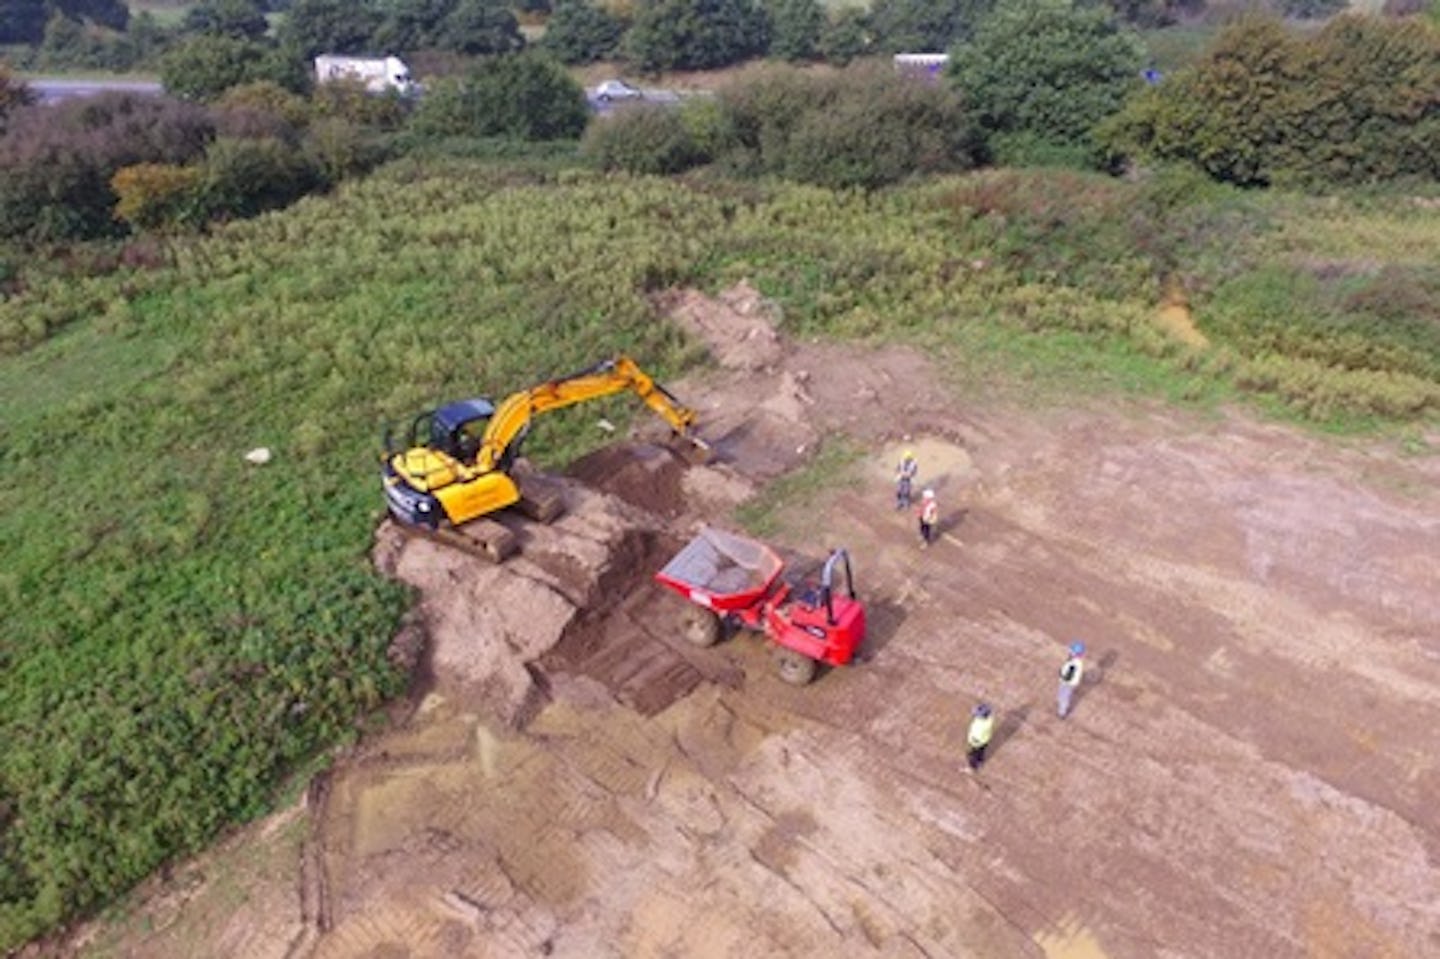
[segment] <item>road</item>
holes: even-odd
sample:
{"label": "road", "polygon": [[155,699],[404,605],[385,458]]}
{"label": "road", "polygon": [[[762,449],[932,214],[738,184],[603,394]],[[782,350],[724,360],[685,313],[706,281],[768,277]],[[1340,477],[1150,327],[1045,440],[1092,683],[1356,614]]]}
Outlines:
{"label": "road", "polygon": [[[163,86],[157,81],[90,79],[41,78],[27,78],[26,83],[35,92],[42,103],[52,103],[66,99],[96,95],[105,92],[130,92],[148,95],[157,95],[163,92]],[[676,105],[684,98],[674,91],[659,89],[648,89],[643,91],[643,102],[667,105]],[[627,101],[608,101],[599,99],[592,91],[587,91],[587,99],[593,112],[605,113]]]}
{"label": "road", "polygon": [[26,78],[26,84],[35,92],[42,103],[51,103],[70,98],[92,96],[105,92],[130,92],[148,95],[159,95],[163,89],[161,83],[153,81],[43,78]]}

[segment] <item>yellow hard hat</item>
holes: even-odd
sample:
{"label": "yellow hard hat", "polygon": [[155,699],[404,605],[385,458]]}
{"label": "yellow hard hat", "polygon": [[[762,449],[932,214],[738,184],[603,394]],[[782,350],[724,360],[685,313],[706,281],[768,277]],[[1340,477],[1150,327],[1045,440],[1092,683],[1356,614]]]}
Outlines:
{"label": "yellow hard hat", "polygon": [[914,454],[913,450],[909,449],[905,449],[903,453],[903,458],[910,459],[914,459]]}

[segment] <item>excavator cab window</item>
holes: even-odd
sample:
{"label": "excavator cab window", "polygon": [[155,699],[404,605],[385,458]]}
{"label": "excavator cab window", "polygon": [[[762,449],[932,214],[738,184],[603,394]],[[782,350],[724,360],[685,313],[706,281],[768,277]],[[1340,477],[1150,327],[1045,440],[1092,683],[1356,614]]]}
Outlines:
{"label": "excavator cab window", "polygon": [[488,400],[474,399],[453,403],[433,411],[428,428],[430,448],[441,451],[463,462],[473,463],[480,449],[483,437],[490,419],[494,412],[494,407]]}
{"label": "excavator cab window", "polygon": [[453,435],[453,449],[447,450],[455,457],[465,463],[473,463],[477,456],[481,447],[488,420],[471,420],[461,425]]}

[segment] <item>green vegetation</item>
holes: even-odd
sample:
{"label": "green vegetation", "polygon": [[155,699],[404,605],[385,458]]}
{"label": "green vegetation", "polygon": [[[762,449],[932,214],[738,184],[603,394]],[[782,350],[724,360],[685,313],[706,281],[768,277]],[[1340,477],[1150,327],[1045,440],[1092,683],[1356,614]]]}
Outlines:
{"label": "green vegetation", "polygon": [[1118,111],[1128,95],[1138,87],[1144,49],[1134,32],[1119,29],[1107,11],[1077,6],[1070,0],[1000,0],[991,14],[982,20],[972,40],[955,47],[950,74],[972,104],[998,163],[1006,166],[1034,165],[1035,154],[1074,153],[1077,166],[1094,166],[1097,151],[1090,134],[1095,125]]}
{"label": "green vegetation", "polygon": [[[444,399],[506,391],[625,350],[666,378],[695,358],[695,346],[656,316],[651,293],[686,284],[715,290],[748,278],[783,305],[785,333],[919,344],[985,378],[1003,361],[1029,369],[1028,389],[1109,385],[1198,399],[1245,391],[1327,426],[1434,420],[1440,412],[1440,219],[1415,197],[1372,194],[1315,199],[1235,189],[1177,169],[1132,182],[1076,172],[992,171],[861,191],[700,173],[679,181],[608,176],[575,165],[573,147],[547,148],[540,164],[511,155],[463,160],[433,146],[318,198],[199,237],[136,240],[107,259],[9,277],[0,309],[0,460],[8,481],[0,490],[0,617],[0,920],[0,949],[104,902],[166,860],[204,845],[224,824],[260,813],[284,775],[339,739],[405,680],[386,648],[407,597],[372,571],[367,550],[381,507],[374,463],[380,426]],[[170,216],[166,203],[193,183],[159,156],[122,187],[135,219]],[[275,157],[264,138],[206,153],[206,178],[235,185]],[[565,459],[591,442],[585,415],[557,414],[537,429],[531,450],[545,460]],[[1155,306],[1174,288],[1185,290],[1208,346],[1188,345],[1154,323]],[[258,87],[236,97],[296,109],[280,90]],[[844,470],[845,445],[823,450],[817,472]],[[242,454],[262,444],[276,453],[271,464],[251,467]],[[808,472],[773,495],[805,496]],[[765,500],[741,517],[763,531]],[[682,120],[698,143],[705,123],[689,114]]]}
{"label": "green vegetation", "polygon": [[956,171],[974,166],[981,147],[961,95],[945,86],[912,82],[881,66],[868,66],[822,76],[788,67],[769,67],[723,89],[716,100],[698,100],[686,105],[675,118],[653,110],[628,110],[592,124],[585,141],[586,150],[602,167],[640,173],[674,172],[709,162],[735,172],[779,175],[792,180],[840,188],[876,188],[916,174]]}
{"label": "green vegetation", "polygon": [[1226,29],[1203,59],[1133,100],[1107,123],[1102,136],[1116,151],[1136,157],[1191,162],[1217,179],[1244,185],[1267,185],[1274,182],[1317,184],[1386,182],[1411,177],[1434,181],[1440,173],[1440,31],[1424,20],[1343,16],[1311,35],[1297,36],[1278,20],[1246,19]]}
{"label": "green vegetation", "polygon": [[817,60],[820,55],[820,40],[827,23],[825,12],[818,0],[766,0],[765,9],[770,21],[771,34],[768,54],[773,58],[791,61]]}
{"label": "green vegetation", "polygon": [[414,114],[412,129],[423,137],[464,136],[540,140],[577,139],[584,131],[589,115],[583,89],[554,60],[528,53],[486,58],[465,77],[439,81],[427,94]]}
{"label": "green vegetation", "polygon": [[765,54],[769,40],[769,23],[762,8],[749,0],[640,0],[633,22],[623,41],[626,56],[638,69],[650,71],[670,69],[711,69],[725,66]]}
{"label": "green vegetation", "polygon": [[166,91],[181,98],[204,101],[215,99],[232,87],[261,82],[273,83],[296,92],[304,92],[309,86],[309,77],[298,61],[260,41],[221,34],[202,34],[176,45],[160,58],[160,79]]}
{"label": "green vegetation", "polygon": [[548,21],[541,46],[566,64],[584,64],[611,57],[617,52],[627,24],[607,10],[584,0],[558,0]]}

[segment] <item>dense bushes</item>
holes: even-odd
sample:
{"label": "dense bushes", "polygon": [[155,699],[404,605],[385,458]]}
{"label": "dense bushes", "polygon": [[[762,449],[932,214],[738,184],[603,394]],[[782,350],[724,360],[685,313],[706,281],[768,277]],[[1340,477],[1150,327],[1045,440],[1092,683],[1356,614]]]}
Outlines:
{"label": "dense bushes", "polygon": [[874,0],[866,25],[875,38],[878,48],[886,52],[941,52],[968,38],[993,4],[993,0]]}
{"label": "dense bushes", "polygon": [[412,128],[423,136],[501,136],[529,140],[545,140],[580,137],[589,115],[583,90],[554,60],[526,53],[482,60],[466,77],[438,81],[428,93],[413,116]]}
{"label": "dense bushes", "polygon": [[626,27],[626,23],[604,8],[586,0],[558,0],[547,23],[546,31],[541,41],[541,46],[566,64],[584,64],[612,57],[617,51]]}
{"label": "dense bushes", "polygon": [[1119,110],[1126,96],[1139,86],[1144,50],[1135,34],[1118,29],[1106,9],[1076,5],[1074,0],[1001,0],[993,12],[980,22],[973,40],[956,47],[949,74],[968,99],[1001,160],[1023,159],[1032,162],[1047,155],[1060,157],[1069,149],[1081,157],[1098,152],[1091,140],[1092,127]]}
{"label": "dense bushes", "polygon": [[124,166],[142,163],[185,163],[199,156],[214,133],[214,122],[204,110],[166,99],[119,94],[110,94],[49,107],[31,106],[13,114],[0,141],[0,237],[25,237],[41,240],[66,240],[114,233],[118,226],[111,215],[116,201],[110,186],[111,177]]}
{"label": "dense bushes", "polygon": [[591,124],[582,143],[583,152],[605,169],[617,169],[639,174],[661,175],[678,173],[708,161],[711,157],[700,145],[679,111],[656,105],[643,105],[617,111],[615,115]]}
{"label": "dense bushes", "polygon": [[934,173],[968,168],[975,163],[980,145],[976,128],[960,94],[943,87],[915,83],[896,76],[887,68],[850,68],[836,75],[817,76],[786,69],[773,69],[722,91],[721,103],[733,132],[733,142],[723,159],[740,169],[779,174],[798,181],[837,187],[877,187],[915,173]]}
{"label": "dense bushes", "polygon": [[771,35],[768,53],[775,58],[791,61],[813,60],[819,58],[821,47],[821,38],[827,23],[824,9],[818,0],[767,0],[764,8],[770,20]]}
{"label": "dense bushes", "polygon": [[1102,138],[1119,154],[1191,162],[1218,179],[1244,185],[1263,185],[1278,181],[1314,183],[1374,182],[1410,176],[1433,179],[1440,175],[1440,31],[1422,20],[1343,16],[1312,36],[1291,35],[1279,21],[1248,19],[1228,28],[1202,62],[1140,95],[1106,125]]}
{"label": "dense bushes", "polygon": [[960,96],[947,88],[908,81],[883,68],[851,68],[834,75],[818,76],[791,68],[776,68],[757,73],[722,90],[717,101],[695,100],[673,118],[651,109],[621,110],[614,117],[598,119],[586,137],[585,150],[603,166],[640,173],[672,172],[712,161],[733,172],[778,175],[796,181],[840,188],[873,188],[898,181],[910,175],[965,169],[975,164],[981,143]]}
{"label": "dense bushes", "polygon": [[525,45],[512,9],[505,0],[425,0],[421,2],[382,3],[377,0],[293,0],[281,30],[282,43],[309,59],[321,53],[365,54],[377,51],[406,52],[422,49],[435,49],[467,54],[490,54],[516,51]]}
{"label": "dense bushes", "polygon": [[640,0],[633,23],[624,40],[626,57],[640,69],[650,71],[670,69],[711,69],[725,66],[764,54],[768,46],[768,21],[763,9],[750,0]]}
{"label": "dense bushes", "polygon": [[231,87],[259,82],[269,82],[300,93],[308,87],[309,76],[302,62],[285,52],[254,40],[218,35],[202,35],[194,38],[170,50],[162,57],[160,67],[161,81],[167,91],[182,98],[204,101],[214,99]]}
{"label": "dense bushes", "polygon": [[26,84],[13,74],[4,63],[0,61],[0,133],[4,133],[6,117],[16,109],[32,104],[34,96]]}
{"label": "dense bushes", "polygon": [[20,110],[0,137],[0,237],[40,242],[95,238],[133,229],[199,227],[210,221],[245,217],[286,204],[304,194],[373,167],[389,154],[380,129],[397,126],[404,117],[395,101],[385,97],[347,96],[342,84],[311,102],[267,82],[233,88],[210,108],[164,98],[118,94]]}

